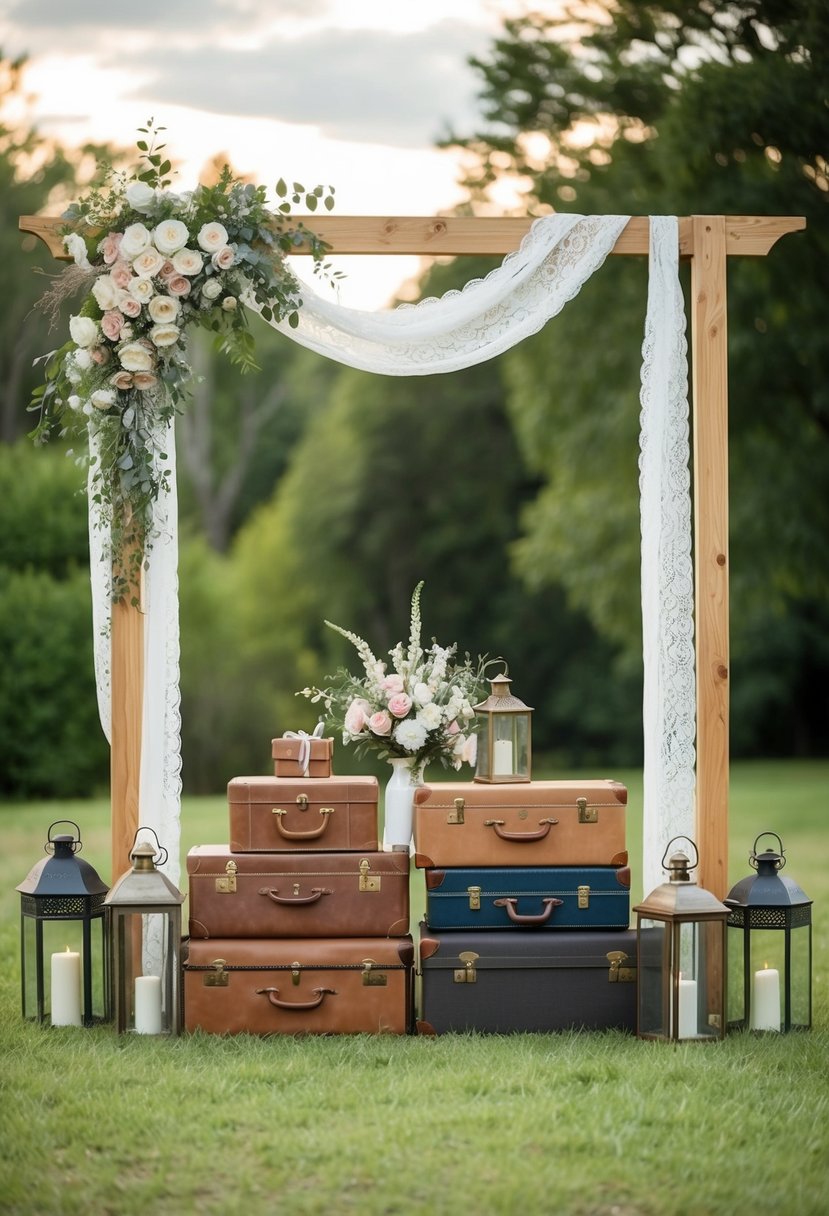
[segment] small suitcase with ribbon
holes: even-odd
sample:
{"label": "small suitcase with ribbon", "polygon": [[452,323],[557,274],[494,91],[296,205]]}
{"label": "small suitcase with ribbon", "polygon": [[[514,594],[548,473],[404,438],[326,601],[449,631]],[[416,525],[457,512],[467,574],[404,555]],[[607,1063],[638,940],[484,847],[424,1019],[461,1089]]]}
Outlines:
{"label": "small suitcase with ribbon", "polygon": [[332,777],[333,738],[323,736],[324,723],[320,722],[311,734],[301,731],[287,731],[281,737],[272,739],[272,756],[274,760],[274,774],[278,777],[313,779]]}
{"label": "small suitcase with ribbon", "polygon": [[333,777],[316,779],[252,776],[235,778],[228,783],[230,852],[356,851],[373,852],[378,850],[378,781],[374,776]]}
{"label": "small suitcase with ribbon", "polygon": [[189,885],[189,932],[191,938],[401,937],[409,932],[409,854],[400,852],[231,853],[227,845],[200,845],[190,850],[186,860]]}
{"label": "small suitcase with ribbon", "polygon": [[630,917],[630,867],[575,867],[544,867],[429,869],[425,871],[426,897],[425,920],[429,930],[478,929],[532,930],[591,929],[628,929]]}

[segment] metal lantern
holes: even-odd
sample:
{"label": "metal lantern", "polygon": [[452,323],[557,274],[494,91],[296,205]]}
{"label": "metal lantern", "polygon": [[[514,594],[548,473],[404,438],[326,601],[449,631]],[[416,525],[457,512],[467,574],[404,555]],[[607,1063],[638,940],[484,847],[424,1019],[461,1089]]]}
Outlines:
{"label": "metal lantern", "polygon": [[510,692],[511,681],[508,677],[507,671],[491,680],[491,695],[483,702],[474,707],[478,720],[477,765],[474,781],[488,783],[506,783],[527,782],[531,781],[531,717],[533,710]]}
{"label": "metal lantern", "polygon": [[685,852],[678,850],[666,861],[669,851],[679,838],[669,843],[662,860],[670,879],[657,888],[634,910],[637,915],[638,1001],[637,1032],[640,1038],[674,1041],[687,1040],[721,1040],[725,1034],[724,983],[726,956],[726,923],[729,909],[709,892],[691,880],[690,873],[698,864],[697,847],[689,840],[695,856],[693,865]]}
{"label": "metal lantern", "polygon": [[[104,900],[108,888],[93,867],[76,856],[82,849],[80,829],[73,821],[56,821],[50,825],[44,849],[49,856],[34,865],[24,882],[15,888],[21,893],[21,977],[23,1017],[43,1024],[89,1026],[105,1021],[109,1014],[107,924]],[[51,834],[60,824],[71,826],[77,834]]]}
{"label": "metal lantern", "polygon": [[[749,861],[757,873],[741,880],[733,887],[725,901],[729,911],[729,967],[728,1028],[759,1031],[786,1032],[811,1027],[811,972],[812,968],[811,901],[796,882],[779,874],[786,863],[781,838],[772,832],[763,832],[755,840]],[[777,849],[769,847],[758,855],[757,844],[765,835],[777,841]]]}
{"label": "metal lantern", "polygon": [[[123,874],[113,886],[106,900],[111,920],[110,928],[114,1018],[117,1033],[179,1034],[181,1025],[181,906],[185,897],[156,867],[166,862],[168,855],[151,829],[139,828],[130,853],[132,869]],[[142,832],[152,834],[156,844],[137,840]]]}

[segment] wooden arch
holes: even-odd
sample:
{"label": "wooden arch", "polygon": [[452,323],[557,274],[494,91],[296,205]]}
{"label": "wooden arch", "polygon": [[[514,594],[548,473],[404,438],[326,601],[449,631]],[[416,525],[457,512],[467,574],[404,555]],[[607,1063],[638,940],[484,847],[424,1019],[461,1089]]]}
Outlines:
{"label": "wooden arch", "polygon": [[[699,882],[722,900],[727,891],[729,763],[729,657],[727,259],[732,256],[766,256],[780,237],[805,228],[804,217],[696,215],[679,219],[679,254],[691,263],[691,300],[690,331],[693,429],[695,613],[697,711],[696,841],[700,855]],[[529,218],[454,217],[325,217],[311,220],[315,233],[330,245],[331,254],[504,255],[516,249],[533,221]],[[139,610],[123,602],[113,606],[111,679],[112,685],[111,781],[113,881],[123,868],[138,826],[143,680],[143,619]],[[648,255],[649,248],[648,217],[631,217],[611,252],[616,255]],[[62,220],[44,217],[20,217],[19,228],[42,239],[56,258],[66,258],[61,239]]]}

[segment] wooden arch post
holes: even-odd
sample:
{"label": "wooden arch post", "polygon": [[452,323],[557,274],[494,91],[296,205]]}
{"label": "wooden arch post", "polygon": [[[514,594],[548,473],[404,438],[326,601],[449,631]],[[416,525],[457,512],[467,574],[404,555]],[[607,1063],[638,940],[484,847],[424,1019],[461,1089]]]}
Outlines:
{"label": "wooden arch post", "polygon": [[[728,891],[729,682],[727,259],[732,256],[765,256],[781,236],[806,228],[803,217],[713,216],[682,217],[679,222],[679,255],[691,262],[691,305],[690,328],[693,418],[695,612],[697,728],[696,841],[700,855],[699,882],[721,899]],[[316,234],[329,244],[331,254],[504,255],[516,249],[533,221],[529,218],[454,217],[324,217],[310,220]],[[112,722],[111,773],[113,878],[121,871],[138,823],[143,687],[143,620],[139,609],[122,603],[112,617]],[[648,217],[632,217],[611,251],[616,255],[647,255],[649,248]],[[60,236],[62,221],[44,217],[20,217],[19,228],[43,239],[56,257],[65,257]]]}

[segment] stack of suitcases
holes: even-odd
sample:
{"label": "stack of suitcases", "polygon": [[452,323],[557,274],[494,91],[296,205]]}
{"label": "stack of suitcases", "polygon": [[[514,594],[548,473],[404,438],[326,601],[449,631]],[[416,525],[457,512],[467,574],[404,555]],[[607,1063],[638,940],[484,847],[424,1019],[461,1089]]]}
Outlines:
{"label": "stack of suitcases", "polygon": [[629,928],[630,908],[625,819],[627,790],[614,781],[539,781],[519,784],[440,783],[417,790],[415,814],[415,865],[425,870],[426,911],[420,934],[421,1007],[417,1030],[427,1035],[453,1031],[507,1032],[618,1028],[636,1030],[636,933]]}
{"label": "stack of suitcases", "polygon": [[184,1019],[186,1029],[217,1033],[409,1033],[413,1023],[413,943],[409,931],[409,852],[380,852],[378,845],[378,782],[373,776],[331,776],[332,740],[312,738],[308,755],[301,755],[301,740],[274,739],[275,776],[236,777],[228,786],[230,844],[200,845],[188,852],[189,941],[184,970]]}

